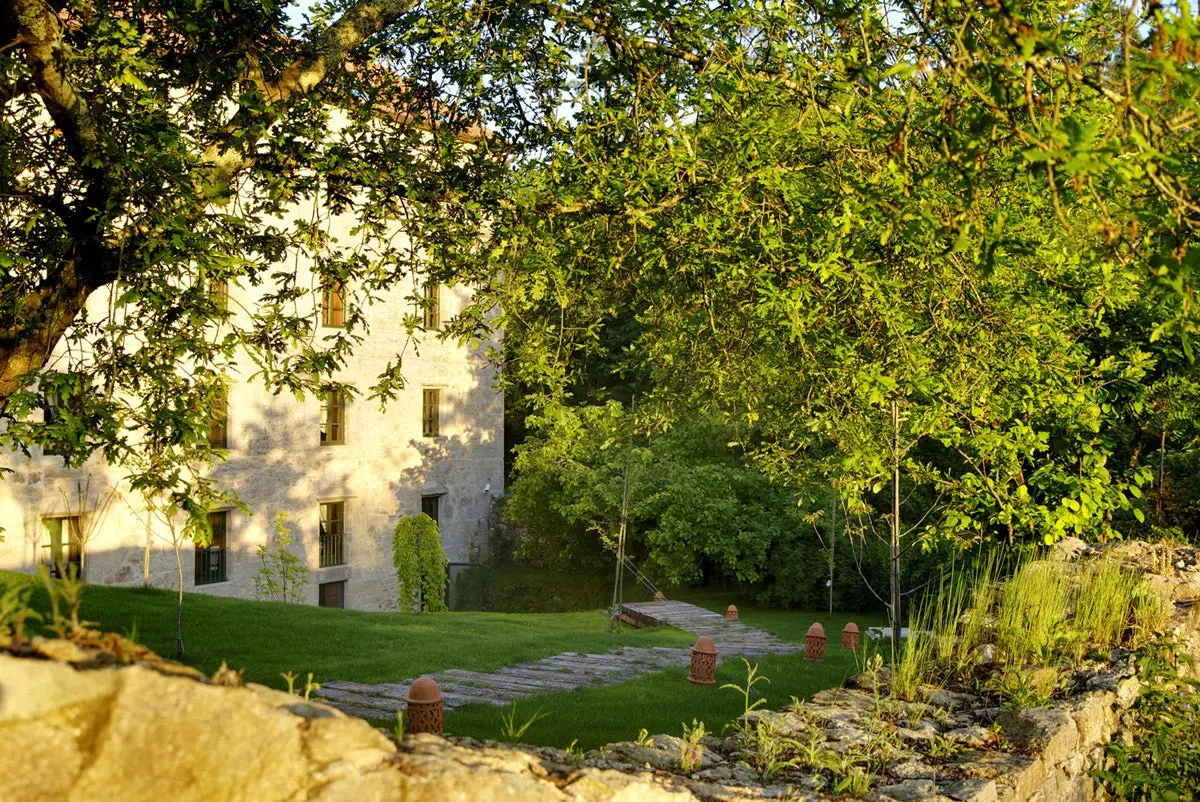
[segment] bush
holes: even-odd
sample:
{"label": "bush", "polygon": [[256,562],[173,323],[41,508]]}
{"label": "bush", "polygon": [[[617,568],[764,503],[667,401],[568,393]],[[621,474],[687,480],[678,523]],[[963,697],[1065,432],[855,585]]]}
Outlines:
{"label": "bush", "polygon": [[443,612],[447,609],[445,601],[447,578],[448,557],[441,545],[437,524],[427,515],[422,513],[399,521],[394,531],[393,548],[393,560],[397,572],[400,610],[404,612]]}

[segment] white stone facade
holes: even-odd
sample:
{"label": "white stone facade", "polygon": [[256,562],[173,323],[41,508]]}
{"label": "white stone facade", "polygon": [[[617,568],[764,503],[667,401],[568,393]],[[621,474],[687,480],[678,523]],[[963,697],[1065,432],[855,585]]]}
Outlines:
{"label": "white stone facade", "polygon": [[[393,288],[365,311],[371,329],[338,379],[364,392],[401,351],[407,387],[385,407],[361,397],[347,404],[344,444],[321,444],[321,398],[274,395],[246,375],[228,375],[228,458],[211,472],[221,487],[235,491],[251,513],[229,509],[225,581],[195,584],[195,546],[183,547],[184,591],[254,598],[259,545],[274,539],[276,513],[286,513],[293,536],[293,550],[310,569],[305,602],[317,605],[319,585],[344,581],[344,606],[362,610],[396,610],[398,591],[392,553],[392,530],[399,519],[422,511],[422,497],[436,497],[443,545],[454,568],[486,548],[486,523],[493,500],[503,493],[503,397],[494,387],[495,373],[481,349],[469,349],[425,334],[415,349],[404,327],[403,316],[414,312],[411,286]],[[62,458],[35,452],[30,459],[18,454],[0,456],[0,464],[13,470],[0,478],[0,569],[32,572],[49,552],[47,518],[83,513],[83,530],[92,529],[84,545],[84,578],[91,583],[137,586],[147,573],[153,587],[176,587],[175,557],[167,525],[148,513],[144,499],[129,490],[120,467],[108,465],[96,454],[81,468],[66,470]],[[345,502],[344,565],[319,568],[319,505],[329,501]],[[431,438],[422,434],[422,389],[441,388],[440,434]],[[468,301],[468,289],[442,286],[439,293],[443,321]],[[253,290],[230,286],[230,310],[242,316],[254,304]],[[91,312],[103,315],[108,293],[100,290],[88,305]]]}

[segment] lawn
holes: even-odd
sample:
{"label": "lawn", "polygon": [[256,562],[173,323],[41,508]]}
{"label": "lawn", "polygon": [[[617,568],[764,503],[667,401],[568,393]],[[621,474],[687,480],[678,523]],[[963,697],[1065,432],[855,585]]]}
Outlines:
{"label": "lawn", "polygon": [[[531,724],[520,740],[526,743],[564,748],[576,740],[576,748],[595,748],[611,742],[634,739],[642,727],[653,733],[681,734],[682,723],[702,720],[710,732],[718,732],[744,712],[743,696],[720,686],[727,683],[745,685],[746,664],[734,657],[719,665],[716,686],[692,686],[687,681],[687,665],[619,685],[532,697],[518,702],[514,718],[519,725],[538,712],[546,714]],[[751,661],[769,681],[755,686],[756,697],[765,696],[768,708],[777,709],[789,704],[792,698],[806,699],[822,689],[837,686],[859,670],[853,654],[841,650],[841,629],[852,619],[862,628],[883,625],[883,617],[876,614],[837,614],[764,610],[739,606],[740,620],[789,642],[801,643],[813,621],[820,621],[828,634],[826,661],[808,662],[800,654],[764,657]],[[511,710],[477,703],[446,712],[446,734],[503,740],[501,715],[508,715]],[[673,592],[671,597],[723,612],[730,600],[723,594]],[[377,721],[379,726],[392,726],[394,722]]]}
{"label": "lawn", "polygon": [[[522,614],[467,612],[417,615],[363,612],[185,594],[185,662],[211,674],[224,659],[232,669],[245,669],[244,679],[284,688],[283,672],[313,673],[316,682],[339,679],[370,683],[399,680],[450,668],[486,671],[567,651],[602,652],[625,646],[689,646],[695,641],[692,635],[669,628],[636,630],[623,626],[614,634],[603,611]],[[515,717],[518,726],[538,711],[546,714],[531,725],[521,739],[524,743],[589,748],[636,737],[639,730],[680,734],[682,722],[701,720],[715,733],[743,712],[742,696],[719,685],[745,683],[746,665],[735,657],[719,666],[717,686],[699,687],[687,683],[687,664],[620,685],[533,697],[518,702]],[[763,610],[740,604],[741,620],[790,642],[801,643],[812,621],[821,620],[828,634],[827,660],[808,663],[800,654],[757,659],[760,674],[771,680],[754,688],[773,709],[840,683],[857,670],[854,656],[840,649],[840,630],[849,619],[864,627],[883,623],[879,616]],[[84,588],[81,616],[106,630],[127,633],[164,656],[174,656],[175,593],[163,589],[117,588],[97,585]],[[502,740],[501,714],[509,709],[479,704],[446,712],[446,733]],[[35,577],[0,571],[0,592],[15,582],[34,587],[33,605],[44,613],[49,609],[47,594]],[[697,591],[671,595],[723,613],[730,597]],[[395,721],[375,721],[380,726],[393,726]]]}
{"label": "lawn", "polygon": [[[232,668],[245,670],[245,680],[284,688],[281,672],[313,673],[315,681],[348,680],[363,682],[395,681],[448,668],[489,670],[566,651],[606,652],[624,646],[687,646],[694,640],[691,635],[673,629],[637,630],[624,626],[614,633],[608,631],[609,620],[603,611],[548,614],[465,613],[425,614],[375,613],[184,594],[185,662],[209,674],[224,660]],[[163,656],[175,656],[175,592],[164,590],[91,585],[84,588],[81,615],[105,630],[129,634]],[[45,613],[49,606],[45,591],[35,577],[0,571],[0,593],[12,582],[34,585],[33,607]]]}

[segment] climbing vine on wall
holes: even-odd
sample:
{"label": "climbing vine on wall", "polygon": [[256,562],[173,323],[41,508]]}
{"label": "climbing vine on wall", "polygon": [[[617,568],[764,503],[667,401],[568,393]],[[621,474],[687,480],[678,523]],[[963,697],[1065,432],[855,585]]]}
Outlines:
{"label": "climbing vine on wall", "polygon": [[427,515],[423,513],[399,520],[394,532],[393,557],[399,585],[399,605],[402,612],[441,612],[447,610],[444,598],[446,589],[448,558],[441,544],[437,524]]}

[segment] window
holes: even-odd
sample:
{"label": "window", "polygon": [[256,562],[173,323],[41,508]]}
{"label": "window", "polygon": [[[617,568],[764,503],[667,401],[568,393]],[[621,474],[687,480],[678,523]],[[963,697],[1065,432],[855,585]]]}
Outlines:
{"label": "window", "polygon": [[320,440],[321,445],[328,445],[343,444],[345,440],[345,395],[339,390],[331,390],[326,395],[322,406],[321,417]]}
{"label": "window", "polygon": [[212,531],[212,539],[207,547],[197,544],[195,554],[195,584],[200,585],[226,581],[227,555],[228,510],[208,513],[208,521]]}
{"label": "window", "polygon": [[345,581],[340,581],[319,584],[318,603],[320,607],[345,608]]}
{"label": "window", "polygon": [[424,437],[437,437],[440,432],[440,389],[434,388],[424,388],[422,392],[422,432]]}
{"label": "window", "polygon": [[439,506],[440,496],[435,495],[433,496],[423,496],[421,500],[421,512],[431,518],[435,524],[439,523]]}
{"label": "window", "polygon": [[429,281],[424,284],[423,293],[424,297],[423,312],[423,327],[428,331],[434,331],[440,328],[440,298],[439,285],[435,282]]}
{"label": "window", "polygon": [[57,578],[65,578],[73,565],[75,576],[80,576],[82,571],[81,524],[80,515],[71,516],[49,517],[41,519],[49,541],[44,546],[43,562],[50,567],[51,575]]}
{"label": "window", "polygon": [[344,553],[344,528],[345,502],[324,502],[320,504],[319,543],[319,567],[326,567],[345,564]]}
{"label": "window", "polygon": [[339,280],[334,280],[323,288],[321,311],[322,325],[327,326],[343,326],[345,322],[344,297],[344,286]]}
{"label": "window", "polygon": [[220,386],[214,392],[210,414],[208,440],[211,447],[216,448],[228,448],[228,405],[227,390],[224,386]]}

